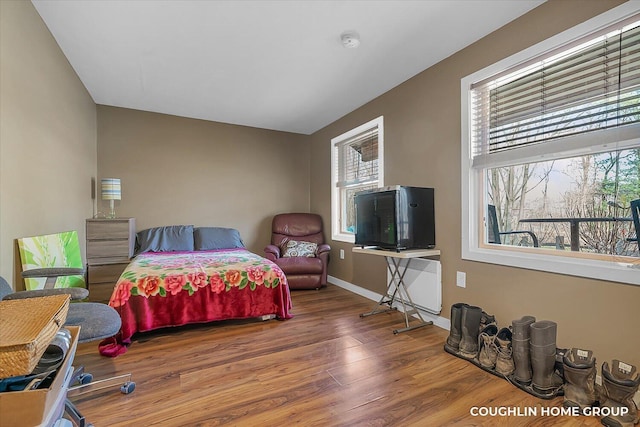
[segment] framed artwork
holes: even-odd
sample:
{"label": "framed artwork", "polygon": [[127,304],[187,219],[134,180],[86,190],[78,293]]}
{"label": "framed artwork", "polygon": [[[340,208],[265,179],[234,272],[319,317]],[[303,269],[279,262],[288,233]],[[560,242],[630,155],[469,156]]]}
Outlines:
{"label": "framed artwork", "polygon": [[[55,267],[63,267],[84,268],[82,261],[77,231],[68,231],[60,233],[22,238],[18,239],[18,244],[21,261],[22,269],[24,271],[36,268]],[[85,282],[83,276],[73,276],[57,277],[55,288],[81,287],[85,287]],[[45,284],[46,278],[29,278],[25,280],[25,286],[27,290],[43,289]]]}

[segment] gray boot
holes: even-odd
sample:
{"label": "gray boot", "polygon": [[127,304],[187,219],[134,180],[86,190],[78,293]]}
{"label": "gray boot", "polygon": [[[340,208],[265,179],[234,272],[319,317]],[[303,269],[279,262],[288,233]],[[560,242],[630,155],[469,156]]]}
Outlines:
{"label": "gray boot", "polygon": [[497,357],[495,369],[496,372],[506,376],[511,375],[515,369],[512,354],[512,333],[510,329],[505,327],[499,330],[497,334],[495,340],[497,352]]}
{"label": "gray boot", "polygon": [[449,336],[446,341],[445,345],[445,349],[450,352],[454,353],[458,352],[462,334],[461,331],[461,323],[462,307],[468,305],[464,303],[457,303],[452,305],[451,310],[451,314],[450,323],[451,323]]}
{"label": "gray boot", "polygon": [[491,369],[495,368],[497,357],[498,356],[496,346],[494,340],[498,330],[497,326],[493,324],[488,325],[480,332],[478,341],[479,345],[478,360],[481,366]]}
{"label": "gray boot", "polygon": [[563,383],[562,378],[555,374],[557,323],[544,320],[535,322],[530,325],[530,344],[532,371],[532,385],[535,392],[548,394],[560,388]]}
{"label": "gray boot", "polygon": [[531,316],[525,316],[520,319],[512,321],[513,334],[512,339],[513,358],[515,367],[514,376],[515,381],[521,384],[527,385],[531,383],[532,375],[530,352],[530,325],[536,321],[535,317]]}
{"label": "gray boot", "polygon": [[592,407],[595,403],[597,399],[595,388],[596,367],[595,365],[596,361],[591,350],[584,350],[573,348],[565,353],[563,360],[564,370],[564,400],[563,405],[566,407],[579,407],[581,411],[588,407]]}
{"label": "gray boot", "polygon": [[603,425],[611,427],[631,427],[639,422],[638,409],[633,399],[634,395],[638,390],[640,383],[640,374],[638,374],[634,365],[627,364],[618,360],[613,360],[611,369],[606,361],[602,367],[602,409],[607,408],[611,411],[611,415],[605,417],[600,421]]}
{"label": "gray boot", "polygon": [[472,359],[476,357],[478,352],[478,345],[479,327],[482,314],[482,310],[480,307],[465,305],[462,307],[461,322],[461,339],[459,347],[460,355],[465,358]]}

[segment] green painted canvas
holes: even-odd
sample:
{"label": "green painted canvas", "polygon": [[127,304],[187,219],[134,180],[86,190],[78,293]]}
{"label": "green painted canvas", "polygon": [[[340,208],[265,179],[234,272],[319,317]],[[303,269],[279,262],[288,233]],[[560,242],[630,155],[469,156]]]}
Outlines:
{"label": "green painted canvas", "polygon": [[[53,267],[64,267],[83,268],[82,260],[77,232],[75,231],[69,231],[54,234],[30,237],[18,239],[19,252],[23,271],[25,271],[36,268]],[[57,277],[55,288],[81,287],[85,287],[85,282],[82,276]],[[43,289],[45,284],[46,278],[30,278],[25,280],[25,286],[27,290]]]}

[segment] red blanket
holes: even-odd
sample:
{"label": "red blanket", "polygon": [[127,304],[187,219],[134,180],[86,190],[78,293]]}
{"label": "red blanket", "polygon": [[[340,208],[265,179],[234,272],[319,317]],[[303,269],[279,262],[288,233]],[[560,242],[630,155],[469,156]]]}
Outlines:
{"label": "red blanket", "polygon": [[266,259],[243,249],[228,249],[214,251],[157,253],[146,253],[138,255],[123,272],[108,304],[117,309],[122,320],[121,331],[114,337],[101,341],[99,348],[102,355],[114,357],[125,352],[133,334],[165,327],[230,319],[242,319],[273,315],[282,320],[290,318],[291,300],[286,277],[277,265]]}

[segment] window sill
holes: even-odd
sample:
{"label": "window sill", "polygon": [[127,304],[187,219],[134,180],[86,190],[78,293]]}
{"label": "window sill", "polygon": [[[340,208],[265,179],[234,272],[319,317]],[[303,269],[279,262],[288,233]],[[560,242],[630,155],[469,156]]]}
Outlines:
{"label": "window sill", "polygon": [[337,241],[339,241],[347,243],[355,243],[355,236],[352,234],[341,233],[337,234],[333,234],[332,236],[332,240]]}
{"label": "window sill", "polygon": [[640,259],[635,263],[622,262],[596,261],[592,259],[584,260],[576,258],[532,253],[532,251],[502,250],[498,248],[463,248],[462,259],[467,260],[527,269],[574,276],[636,285],[640,285]]}

